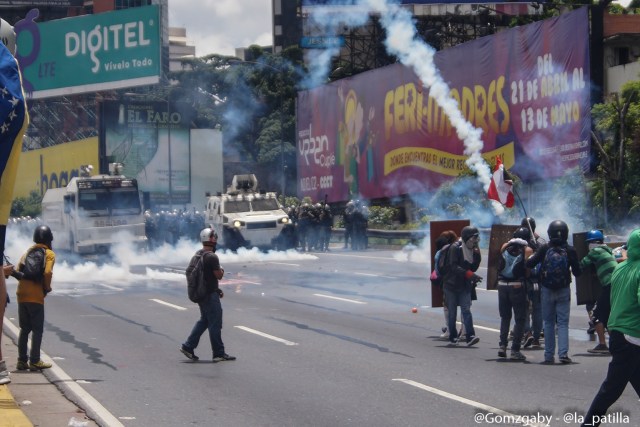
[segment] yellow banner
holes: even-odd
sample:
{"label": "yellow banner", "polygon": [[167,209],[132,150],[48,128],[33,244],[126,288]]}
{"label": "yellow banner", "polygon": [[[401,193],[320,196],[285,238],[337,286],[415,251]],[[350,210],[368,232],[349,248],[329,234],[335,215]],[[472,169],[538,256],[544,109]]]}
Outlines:
{"label": "yellow banner", "polygon": [[[468,169],[466,162],[468,156],[454,154],[432,148],[418,147],[403,147],[389,152],[385,155],[384,162],[384,175],[386,176],[395,171],[410,166],[417,167],[448,176],[457,176]],[[501,147],[488,152],[482,153],[482,157],[490,164],[495,164],[496,157],[500,157],[506,170],[515,165],[514,142],[511,142]]]}
{"label": "yellow banner", "polygon": [[13,197],[28,197],[31,191],[36,191],[43,196],[46,189],[66,186],[72,177],[79,175],[79,166],[87,164],[94,165],[94,171],[97,171],[99,166],[98,137],[92,137],[87,139],[65,143],[50,147],[25,152],[21,154],[18,166],[18,175],[21,179],[16,181],[13,191]]}

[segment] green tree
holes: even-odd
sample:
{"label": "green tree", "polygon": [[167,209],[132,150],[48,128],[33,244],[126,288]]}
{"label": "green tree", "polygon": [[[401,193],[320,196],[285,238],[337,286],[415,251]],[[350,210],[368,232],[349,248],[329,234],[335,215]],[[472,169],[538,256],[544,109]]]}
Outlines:
{"label": "green tree", "polygon": [[303,75],[303,62],[302,51],[296,47],[291,47],[277,55],[265,52],[258,46],[250,46],[248,56],[256,60],[244,61],[234,57],[213,55],[183,61],[184,70],[172,73],[171,78],[178,83],[171,93],[179,94],[196,106],[197,116],[195,122],[198,127],[214,127],[218,124],[225,134],[225,150],[229,153],[238,154],[242,160],[252,161],[281,171],[283,160],[288,180],[295,176],[295,107],[298,85]]}
{"label": "green tree", "polygon": [[598,155],[599,164],[597,170],[600,180],[594,184],[594,201],[598,206],[606,208],[612,220],[621,221],[631,214],[638,215],[640,208],[640,177],[637,173],[640,162],[640,80],[624,84],[620,94],[614,92],[605,103],[595,105],[592,110],[592,118],[595,129],[592,133],[592,139]]}
{"label": "green tree", "polygon": [[28,197],[18,197],[13,200],[12,205],[10,212],[10,216],[14,218],[28,216],[34,218],[41,214],[41,206],[42,198],[38,191],[31,191]]}

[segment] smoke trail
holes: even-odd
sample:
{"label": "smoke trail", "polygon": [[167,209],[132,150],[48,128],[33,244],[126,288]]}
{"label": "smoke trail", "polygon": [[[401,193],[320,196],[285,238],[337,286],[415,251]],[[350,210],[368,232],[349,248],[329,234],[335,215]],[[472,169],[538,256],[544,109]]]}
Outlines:
{"label": "smoke trail", "polygon": [[[358,0],[358,7],[350,9],[339,15],[339,19],[351,26],[362,22],[362,15],[367,16],[372,13],[380,15],[380,22],[387,32],[385,43],[388,53],[397,56],[404,65],[411,67],[421,80],[430,90],[430,95],[443,110],[449,119],[457,134],[464,144],[464,154],[468,156],[466,163],[469,168],[477,174],[478,179],[486,192],[491,182],[491,170],[480,154],[484,145],[481,138],[482,130],[475,127],[466,120],[459,108],[458,103],[450,94],[450,88],[440,74],[434,62],[435,50],[419,38],[410,13],[397,4],[384,0]],[[329,25],[328,17],[337,15],[322,14],[320,6],[313,14],[313,19],[332,28],[336,28],[335,21]],[[316,70],[328,70],[328,62],[320,62],[309,67]],[[501,215],[504,211],[503,205],[493,201],[492,205],[496,214]]]}

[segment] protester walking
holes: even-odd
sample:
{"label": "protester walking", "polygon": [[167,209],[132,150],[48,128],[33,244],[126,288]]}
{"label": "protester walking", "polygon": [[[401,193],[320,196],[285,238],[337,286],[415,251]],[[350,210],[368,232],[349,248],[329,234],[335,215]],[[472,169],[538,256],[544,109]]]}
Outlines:
{"label": "protester walking", "polygon": [[478,246],[479,240],[479,233],[477,227],[467,226],[462,229],[460,240],[450,245],[446,253],[441,256],[447,256],[446,269],[443,278],[443,286],[448,312],[448,324],[450,345],[454,346],[458,344],[459,337],[456,328],[457,307],[460,306],[463,322],[465,329],[467,346],[472,346],[478,343],[479,339],[475,334],[471,309],[472,292],[477,284],[482,281],[482,277],[475,273],[479,267],[481,260],[481,254]]}
{"label": "protester walking", "polygon": [[515,321],[510,357],[513,360],[525,360],[526,358],[520,351],[528,305],[526,285],[526,275],[525,260],[534,253],[528,245],[528,241],[530,237],[530,231],[526,228],[522,227],[517,229],[510,240],[502,245],[499,259],[497,284],[499,305],[499,312],[501,320],[498,357],[506,358],[507,352],[509,329],[513,313]]}
{"label": "protester walking", "polygon": [[[17,370],[24,370],[28,369],[35,371],[49,368],[53,365],[40,360],[40,351],[43,334],[45,314],[44,303],[46,295],[53,290],[51,285],[55,260],[55,254],[52,249],[53,233],[47,225],[39,225],[34,232],[33,239],[34,243],[21,258],[16,270],[22,276],[19,281],[16,294],[17,294],[19,323],[20,330],[18,340],[18,355]],[[28,353],[28,341],[31,333],[31,347]]]}
{"label": "protester walking", "polygon": [[582,426],[599,426],[608,409],[622,394],[628,383],[632,385],[636,393],[640,399],[640,245],[640,228],[631,232],[627,245],[627,260],[619,264],[612,273],[611,282],[611,311],[608,324],[609,334],[609,350],[612,356],[606,377],[594,399],[585,417]]}
{"label": "protester walking", "polygon": [[605,330],[607,327],[610,311],[610,286],[611,276],[618,263],[614,256],[611,248],[604,244],[604,236],[600,230],[590,230],[586,236],[586,241],[589,246],[589,251],[585,257],[580,261],[580,265],[583,270],[592,266],[595,268],[596,274],[601,286],[601,290],[590,314],[590,325],[592,325],[597,335],[599,342],[594,348],[586,351],[591,353],[602,354],[610,354],[605,339]]}
{"label": "protester walking", "polygon": [[569,230],[567,224],[559,219],[550,223],[548,230],[549,243],[543,245],[526,261],[526,267],[533,270],[540,263],[540,275],[542,314],[544,326],[545,348],[543,364],[553,364],[556,346],[555,330],[557,321],[558,331],[558,355],[561,363],[568,364],[572,362],[568,354],[569,348],[569,335],[568,330],[571,299],[571,273],[576,277],[581,274],[581,270],[575,249],[567,243]]}
{"label": "protester walking", "polygon": [[207,290],[207,294],[198,304],[200,311],[200,318],[195,324],[187,340],[182,344],[180,351],[189,359],[195,361],[199,360],[194,352],[198,345],[201,337],[205,330],[209,329],[209,335],[213,356],[213,362],[228,361],[236,360],[236,357],[227,354],[221,336],[223,313],[221,303],[224,293],[219,287],[218,281],[224,277],[224,270],[220,265],[218,257],[215,253],[218,235],[212,228],[205,228],[200,233],[200,237],[203,247],[194,256],[202,255],[203,271],[203,277]]}

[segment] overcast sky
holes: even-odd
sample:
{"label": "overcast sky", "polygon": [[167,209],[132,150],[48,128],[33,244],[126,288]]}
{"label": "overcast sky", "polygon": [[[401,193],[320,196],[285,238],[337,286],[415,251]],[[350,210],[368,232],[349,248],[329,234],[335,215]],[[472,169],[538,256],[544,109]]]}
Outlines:
{"label": "overcast sky", "polygon": [[202,56],[214,53],[228,55],[235,55],[235,48],[248,46],[254,44],[263,46],[272,44],[272,21],[271,0],[169,0],[169,25],[173,27],[183,27],[187,29],[187,36],[190,45],[196,45],[196,56]]}

